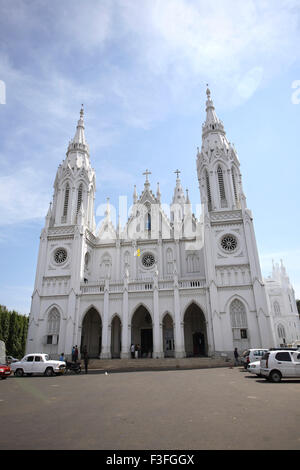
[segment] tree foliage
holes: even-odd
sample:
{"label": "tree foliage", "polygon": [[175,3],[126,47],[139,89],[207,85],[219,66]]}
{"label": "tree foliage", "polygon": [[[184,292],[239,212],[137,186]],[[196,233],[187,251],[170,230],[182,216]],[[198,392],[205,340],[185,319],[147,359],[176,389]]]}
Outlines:
{"label": "tree foliage", "polygon": [[25,352],[29,318],[14,311],[10,311],[4,306],[0,305],[0,340],[4,341],[6,345],[6,354],[18,358],[24,357]]}

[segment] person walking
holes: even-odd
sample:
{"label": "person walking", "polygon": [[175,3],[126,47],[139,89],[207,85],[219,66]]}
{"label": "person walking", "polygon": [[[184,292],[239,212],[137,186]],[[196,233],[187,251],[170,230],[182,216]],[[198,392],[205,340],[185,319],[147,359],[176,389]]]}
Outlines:
{"label": "person walking", "polygon": [[237,348],[235,348],[234,351],[234,357],[235,363],[234,361],[234,366],[238,366],[239,364],[239,356]]}

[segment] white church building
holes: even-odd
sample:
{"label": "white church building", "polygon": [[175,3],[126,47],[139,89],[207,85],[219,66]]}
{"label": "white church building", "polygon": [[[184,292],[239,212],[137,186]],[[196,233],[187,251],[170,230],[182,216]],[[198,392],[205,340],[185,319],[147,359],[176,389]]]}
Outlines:
{"label": "white church building", "polygon": [[247,348],[267,348],[300,341],[300,324],[293,290],[283,265],[273,264],[272,275],[266,279],[262,277],[252,217],[243,190],[239,159],[235,148],[227,139],[222,121],[217,117],[209,89],[207,89],[206,118],[202,128],[202,147],[197,151],[196,165],[200,191],[201,213],[198,220],[192,212],[188,192],[183,190],[178,170],[169,216],[162,206],[159,185],[153,193],[149,179],[151,171],[145,170],[144,190],[138,195],[134,186],[132,207],[125,226],[121,227],[120,221],[114,225],[109,202],[101,226],[96,228],[94,209],[96,185],[95,172],[91,165],[82,109],[74,138],[70,141],[65,158],[58,168],[54,184],[54,195],[41,233],[35,283],[32,299],[26,352],[47,352],[54,358],[63,352],[69,357],[73,345],[77,345],[80,351],[86,345],[90,357],[111,358],[130,358],[130,344],[140,344],[141,356],[152,358],[231,355],[236,346],[240,352]]}

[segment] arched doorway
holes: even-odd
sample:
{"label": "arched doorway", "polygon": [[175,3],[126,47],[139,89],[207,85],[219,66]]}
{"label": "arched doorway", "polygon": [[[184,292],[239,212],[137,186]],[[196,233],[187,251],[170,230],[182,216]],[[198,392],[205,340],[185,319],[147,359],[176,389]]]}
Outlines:
{"label": "arched doorway", "polygon": [[174,334],[173,321],[170,315],[168,313],[164,316],[162,324],[163,328],[162,327],[163,335],[163,341],[164,357],[174,357],[174,349],[175,351],[174,342]]}
{"label": "arched doorway", "polygon": [[131,327],[131,343],[136,345],[140,345],[141,357],[152,357],[153,347],[152,319],[150,314],[146,307],[140,305],[135,312],[132,318]]}
{"label": "arched doorway", "polygon": [[207,340],[206,323],[204,314],[199,306],[194,303],[192,303],[186,310],[184,317],[184,329],[185,351],[187,357],[192,357],[207,356]]}
{"label": "arched doorway", "polygon": [[81,346],[80,351],[83,352],[84,346],[87,346],[87,350],[90,358],[95,358],[100,356],[101,350],[102,327],[102,323],[100,315],[96,309],[92,306],[85,315],[82,323]]}
{"label": "arched doorway", "polygon": [[111,326],[111,357],[114,358],[120,358],[121,350],[121,323],[120,318],[116,315],[115,315],[112,321]]}

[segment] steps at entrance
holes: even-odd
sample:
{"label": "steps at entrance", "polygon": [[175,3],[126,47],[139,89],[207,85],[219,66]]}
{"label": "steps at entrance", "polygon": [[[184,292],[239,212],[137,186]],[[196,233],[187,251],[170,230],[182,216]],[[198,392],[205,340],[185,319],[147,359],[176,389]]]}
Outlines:
{"label": "steps at entrance", "polygon": [[[117,371],[160,370],[192,369],[212,368],[221,367],[228,367],[232,366],[232,361],[225,361],[224,358],[217,358],[199,357],[197,358],[180,358],[182,359],[172,358],[155,359],[149,358],[141,359],[90,359],[88,367],[90,370],[109,371]],[[81,365],[84,367],[83,360]]]}

